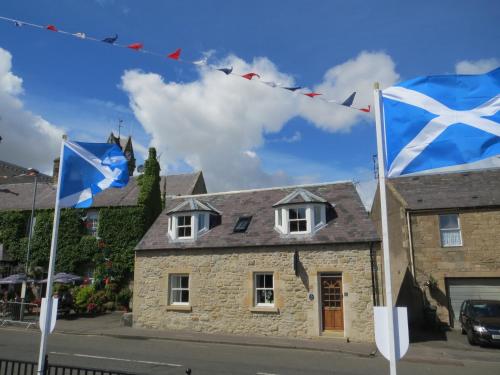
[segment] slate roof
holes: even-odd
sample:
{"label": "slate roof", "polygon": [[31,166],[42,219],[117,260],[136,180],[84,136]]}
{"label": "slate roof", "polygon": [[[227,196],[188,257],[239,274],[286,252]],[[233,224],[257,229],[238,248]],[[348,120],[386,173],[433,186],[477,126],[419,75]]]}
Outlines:
{"label": "slate roof", "polygon": [[[168,175],[161,178],[165,180],[167,188],[167,196],[176,196],[183,195],[192,194],[198,180],[202,175],[202,171],[198,171],[198,172],[186,174]],[[164,181],[162,179],[162,187]]]}
{"label": "slate roof", "polygon": [[466,208],[496,206],[500,206],[500,169],[489,169],[491,170],[474,171],[457,173],[435,174],[410,177],[403,177],[391,179],[390,182],[407,204],[407,208],[415,210],[453,208]]}
{"label": "slate roof", "polygon": [[[273,204],[281,200],[298,187],[277,188],[197,195],[196,198],[211,205],[221,212],[220,224],[201,236],[194,242],[179,243],[169,241],[167,237],[168,212],[189,197],[176,197],[167,202],[167,206],[137,246],[135,250],[194,248],[227,248],[256,246],[299,245],[339,243],[349,243],[378,241],[379,237],[364,207],[353,183],[338,183],[307,186],[303,188],[335,205],[335,217],[323,228],[313,235],[305,236],[283,236],[274,229],[275,219]],[[246,233],[234,233],[233,229],[240,216],[253,216]]]}
{"label": "slate roof", "polygon": [[324,199],[315,195],[308,191],[302,188],[298,188],[276,203],[272,206],[274,207],[291,204],[315,203],[325,203],[328,202]]}
{"label": "slate roof", "polygon": [[[28,168],[26,168],[4,161],[0,161],[0,185],[7,184],[25,183],[29,183],[33,182],[33,177],[29,176],[18,176],[28,172]],[[53,177],[40,173],[39,173],[38,177],[38,181],[47,182],[51,182]]]}
{"label": "slate roof", "polygon": [[[31,210],[32,199],[33,195],[33,183],[0,184],[0,211],[13,210]],[[136,177],[132,177],[126,187],[121,189],[115,188],[110,188],[104,191],[95,197],[92,207],[136,206],[139,192],[139,188]],[[192,194],[197,181],[201,172],[177,175],[170,175],[162,178],[162,182],[166,180],[166,195],[176,195],[180,190],[184,194]],[[54,207],[56,190],[55,186],[50,183],[38,183],[37,191],[36,204],[36,209],[48,209]],[[163,191],[165,185],[161,182],[160,186]]]}
{"label": "slate roof", "polygon": [[174,213],[200,211],[207,211],[219,214],[221,213],[218,210],[208,203],[199,201],[199,200],[192,197],[181,201],[182,202],[169,211],[168,210],[167,214]]}

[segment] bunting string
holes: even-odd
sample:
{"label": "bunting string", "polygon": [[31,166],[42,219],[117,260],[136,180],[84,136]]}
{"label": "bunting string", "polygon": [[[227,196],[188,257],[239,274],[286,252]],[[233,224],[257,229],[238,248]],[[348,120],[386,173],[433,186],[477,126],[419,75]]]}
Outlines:
{"label": "bunting string", "polygon": [[8,17],[0,16],[0,20],[9,22],[18,27],[26,26],[38,29],[65,35],[82,40],[86,40],[94,42],[103,43],[115,47],[129,49],[138,52],[159,57],[163,59],[167,58],[176,62],[194,65],[200,67],[202,66],[212,70],[219,71],[228,76],[236,76],[251,81],[267,85],[268,87],[287,90],[292,93],[298,93],[306,96],[312,99],[319,100],[329,103],[364,112],[371,112],[371,106],[361,107],[353,106],[355,96],[357,92],[353,92],[348,98],[343,101],[333,99],[325,98],[322,93],[308,91],[302,86],[298,86],[288,87],[276,82],[263,80],[261,76],[255,72],[249,72],[242,74],[234,72],[232,67],[219,67],[209,64],[207,57],[194,61],[181,58],[182,49],[178,48],[173,52],[166,54],[160,53],[146,49],[142,42],[135,42],[127,44],[118,43],[118,34],[101,38],[93,37],[83,32],[70,32],[59,29],[55,24],[44,25],[13,19]]}

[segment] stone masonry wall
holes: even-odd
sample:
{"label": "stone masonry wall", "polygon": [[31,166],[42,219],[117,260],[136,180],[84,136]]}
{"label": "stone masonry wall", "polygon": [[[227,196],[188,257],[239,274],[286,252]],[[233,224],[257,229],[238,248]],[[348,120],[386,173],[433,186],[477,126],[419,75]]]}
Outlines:
{"label": "stone masonry wall", "polygon": [[[344,297],[344,336],[354,340],[373,341],[372,288],[369,248],[368,244],[309,247],[305,251],[298,246],[285,248],[258,248],[229,250],[225,249],[160,251],[137,251],[135,262],[134,301],[134,326],[161,329],[184,329],[203,332],[298,337],[314,337],[321,334],[321,312],[318,282],[320,273],[333,272],[342,273]],[[274,272],[275,309],[254,308],[253,278],[255,272]],[[190,273],[190,306],[168,306],[168,280],[171,273]],[[300,264],[300,275],[296,277],[293,268],[293,255],[295,250],[299,250]],[[307,299],[309,290],[314,294],[314,301]]]}
{"label": "stone masonry wall", "polygon": [[[387,200],[389,239],[391,259],[391,276],[393,300],[393,304],[396,305],[398,301],[401,301],[402,294],[406,293],[406,290],[402,290],[404,278],[410,270],[408,230],[407,231],[406,214],[401,198],[398,199],[397,193],[388,182],[387,187]],[[370,217],[374,224],[381,239],[382,238],[380,196],[379,190],[377,190],[374,200]],[[380,248],[381,260],[380,285],[384,286],[383,252],[381,243]],[[382,298],[383,303],[385,306],[385,290],[384,288]],[[405,306],[408,303],[398,304]]]}
{"label": "stone masonry wall", "polygon": [[463,246],[457,247],[441,247],[439,227],[439,220],[438,213],[412,214],[412,225],[416,274],[417,281],[421,287],[431,276],[438,282],[437,289],[431,290],[426,289],[426,295],[430,302],[438,307],[438,315],[441,321],[449,323],[448,303],[445,279],[455,277],[500,277],[500,210],[478,210],[474,211],[453,211],[459,213]]}

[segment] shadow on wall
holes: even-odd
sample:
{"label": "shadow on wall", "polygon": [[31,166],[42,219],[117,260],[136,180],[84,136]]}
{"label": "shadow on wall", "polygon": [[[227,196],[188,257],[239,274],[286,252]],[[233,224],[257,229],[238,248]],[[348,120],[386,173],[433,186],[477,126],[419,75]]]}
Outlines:
{"label": "shadow on wall", "polygon": [[307,292],[308,290],[309,292],[309,277],[301,261],[299,260],[297,263],[297,272]]}
{"label": "shadow on wall", "polygon": [[440,321],[436,313],[437,307],[431,304],[426,294],[426,290],[428,290],[432,298],[440,304],[447,305],[447,299],[445,294],[437,288],[420,287],[415,281],[408,267],[407,269],[396,301],[396,306],[407,307],[408,311],[408,316],[410,339],[412,343],[416,342],[435,341],[447,341],[445,330],[446,324]]}

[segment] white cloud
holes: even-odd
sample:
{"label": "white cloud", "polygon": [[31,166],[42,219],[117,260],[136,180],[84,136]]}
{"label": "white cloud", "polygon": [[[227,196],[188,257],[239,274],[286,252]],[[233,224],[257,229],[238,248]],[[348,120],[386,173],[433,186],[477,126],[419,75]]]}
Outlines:
{"label": "white cloud", "polygon": [[496,68],[500,67],[500,59],[494,58],[487,59],[482,59],[474,61],[467,60],[461,61],[456,64],[455,69],[457,74],[481,74],[486,73]]}
{"label": "white cloud", "polygon": [[45,120],[41,117],[30,112],[23,107],[23,103],[19,96],[23,92],[22,79],[12,73],[12,55],[6,50],[0,48],[0,134],[3,139],[0,145],[0,160],[11,162],[26,167],[34,167],[45,173],[52,173],[52,160],[58,156],[63,131]]}
{"label": "white cloud", "polygon": [[[264,134],[279,132],[290,119],[299,116],[328,131],[347,131],[366,116],[361,112],[313,99],[281,89],[271,88],[257,81],[249,81],[233,75],[229,77],[203,66],[199,71],[199,79],[189,83],[165,82],[161,76],[136,70],[126,71],[122,78],[122,87],[129,96],[131,108],[147,133],[152,137],[151,144],[161,152],[163,166],[182,160],[195,169],[202,169],[210,190],[221,190],[289,184],[296,181],[283,172],[267,173],[263,171],[257,149],[264,143]],[[324,97],[344,100],[355,89],[358,93],[355,103],[364,106],[372,102],[372,83],[379,80],[383,86],[393,84],[400,77],[394,70],[394,63],[387,54],[363,52],[356,58],[329,70],[325,75],[325,81],[314,88],[324,93]],[[220,66],[233,66],[236,73],[258,72],[264,81],[272,81],[288,86],[295,85],[294,79],[289,75],[279,72],[276,66],[266,58],[257,58],[248,63],[235,56],[229,56],[218,62]],[[293,142],[300,140],[301,136],[299,132],[287,141]]]}
{"label": "white cloud", "polygon": [[293,135],[286,137],[288,136],[284,136],[280,138],[272,139],[268,139],[267,142],[274,143],[279,142],[290,143],[294,143],[298,142],[302,140],[302,135],[300,131],[295,131]]}
{"label": "white cloud", "polygon": [[[324,97],[335,99],[341,102],[346,99],[354,90],[356,94],[353,106],[364,107],[373,102],[373,82],[379,82],[382,88],[392,85],[399,79],[399,74],[395,70],[395,64],[389,55],[382,52],[368,52],[364,51],[355,58],[331,68],[325,73],[323,82],[314,87],[314,91],[322,93]],[[342,107],[332,108],[332,104],[319,101],[309,102],[301,100],[301,114],[319,127],[329,131],[347,131],[361,120],[369,121],[373,116]]]}

